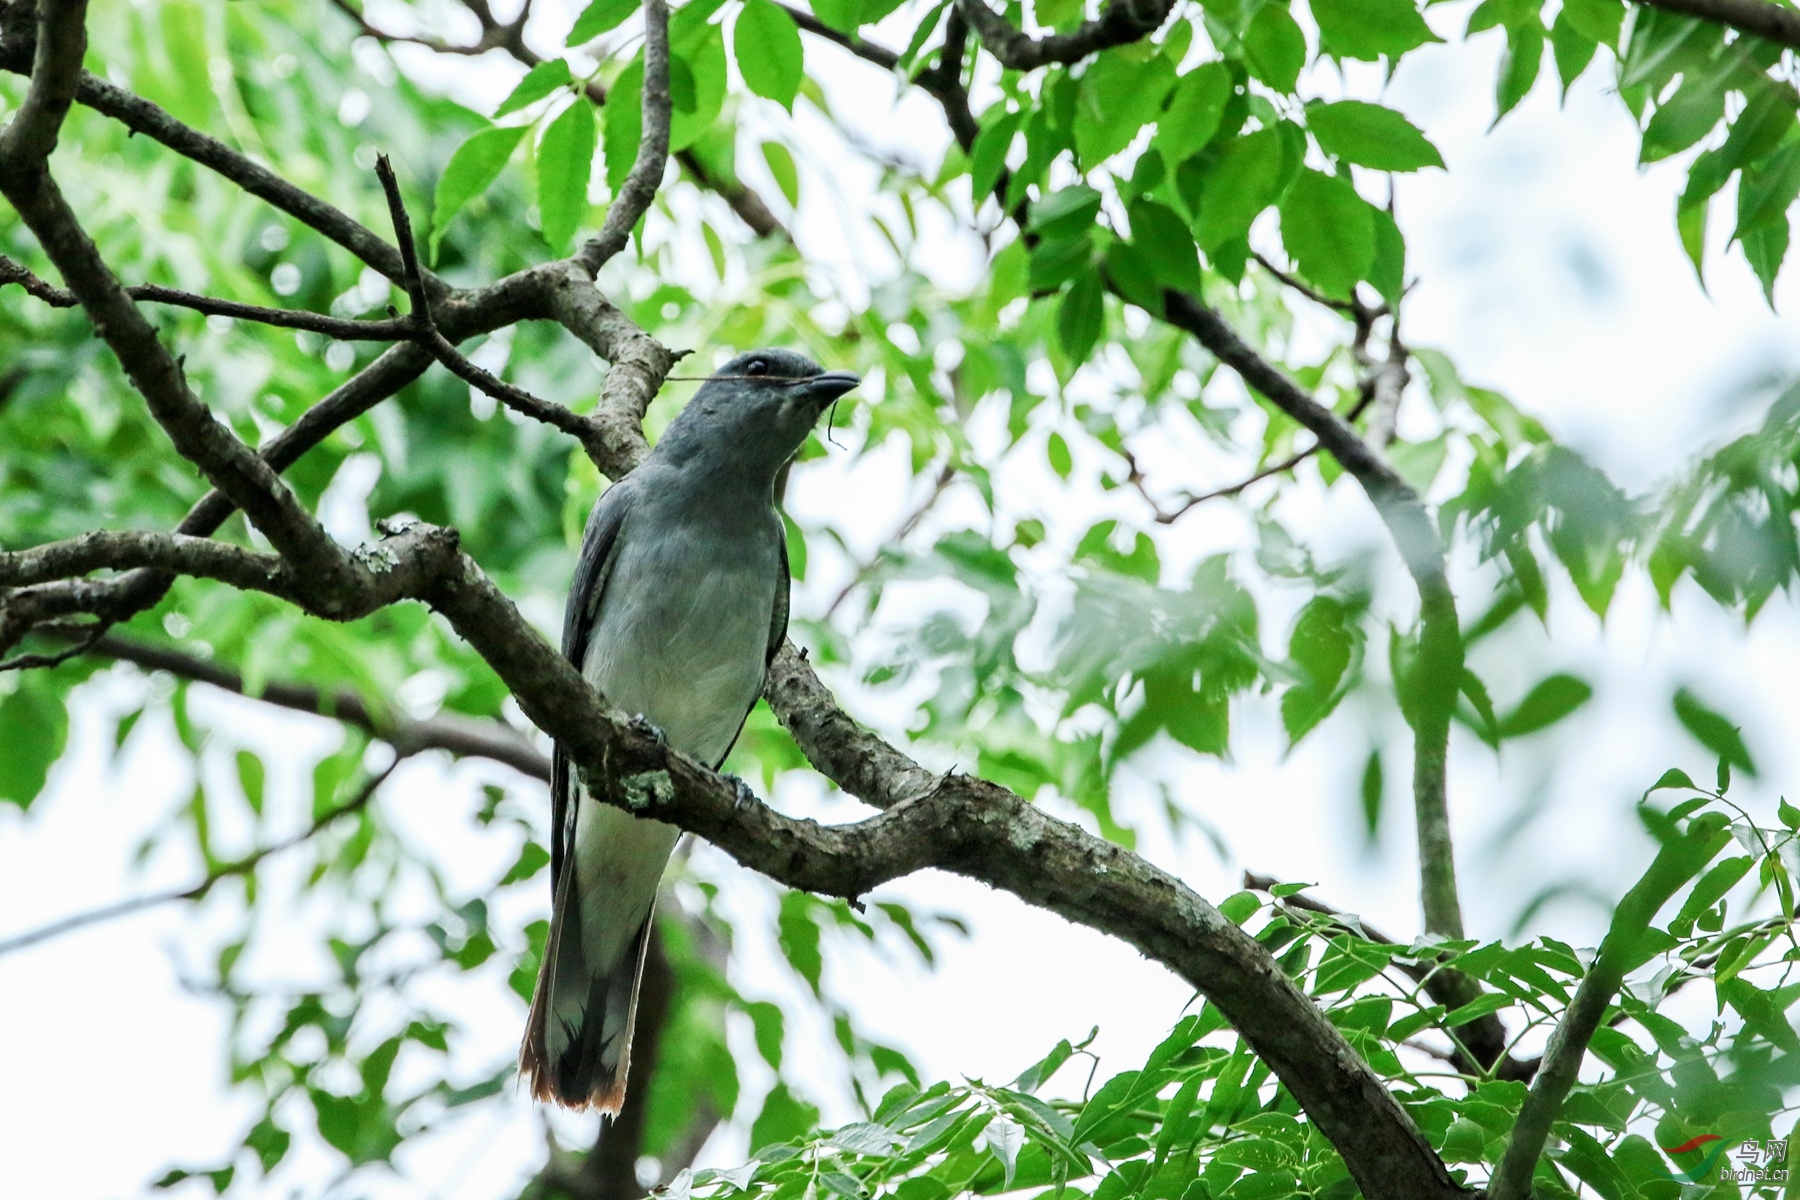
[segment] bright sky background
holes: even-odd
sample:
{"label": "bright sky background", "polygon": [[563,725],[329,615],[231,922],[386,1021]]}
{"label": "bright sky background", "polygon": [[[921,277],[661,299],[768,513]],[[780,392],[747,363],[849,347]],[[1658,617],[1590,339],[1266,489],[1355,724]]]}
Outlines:
{"label": "bright sky background", "polygon": [[[1703,293],[1672,229],[1678,169],[1637,170],[1635,129],[1596,71],[1575,88],[1562,112],[1548,83],[1489,134],[1498,33],[1411,54],[1387,93],[1442,149],[1451,169],[1402,180],[1398,204],[1418,285],[1405,306],[1408,341],[1449,351],[1469,380],[1500,389],[1627,486],[1645,490],[1761,415],[1767,380],[1796,366],[1794,320],[1771,312],[1719,227]],[[1649,856],[1628,815],[1637,793],[1670,764],[1710,778],[1710,762],[1671,717],[1668,694],[1690,680],[1743,724],[1764,778],[1739,790],[1765,810],[1798,766],[1785,733],[1800,723],[1800,621],[1779,598],[1748,635],[1687,584],[1666,617],[1642,577],[1629,574],[1604,629],[1565,587],[1552,599],[1553,650],[1537,657],[1480,650],[1475,662],[1503,706],[1552,668],[1593,678],[1596,700],[1573,719],[1496,757],[1459,730],[1451,786],[1466,909],[1473,934],[1503,937],[1540,887],[1568,882],[1578,893],[1543,910],[1532,928],[1591,945],[1599,937],[1602,901],[1618,896]],[[223,1013],[180,987],[186,910],[166,909],[64,938],[0,961],[0,1191],[81,1199],[130,1195],[169,1165],[213,1160],[253,1118],[223,1085]],[[908,1048],[931,1076],[1009,1079],[1061,1037],[1078,1039],[1097,1023],[1107,1072],[1135,1065],[1189,1001],[1189,989],[1124,946],[963,881],[929,873],[892,887],[892,894],[972,920],[972,940],[947,940],[935,974],[847,955],[830,968],[867,1029]],[[1237,760],[1166,759],[1183,801],[1215,826],[1229,851],[1222,860],[1203,839],[1145,838],[1144,851],[1216,900],[1233,891],[1243,868],[1319,883],[1318,894],[1404,938],[1417,929],[1410,821],[1391,766],[1387,839],[1377,852],[1361,846],[1352,784],[1369,744],[1372,717],[1343,712],[1284,761],[1274,715],[1245,705]],[[87,689],[74,708],[70,751],[29,817],[0,812],[0,936],[120,897],[193,881],[199,866],[160,855],[147,875],[130,868],[132,850],[193,786],[166,727],[140,731],[122,770],[106,772],[108,721],[144,684],[124,671]],[[390,818],[472,880],[492,877],[516,852],[516,841],[482,840],[466,819],[481,781],[505,777],[499,768],[426,759],[406,765],[383,794]],[[496,1196],[542,1156],[542,1131],[522,1100],[492,1123],[458,1126],[400,1163],[409,1178],[384,1194]],[[812,464],[796,481],[792,503],[802,514],[854,511],[853,533],[874,547],[909,506],[904,468],[893,454]],[[916,96],[892,108],[880,76],[809,40],[806,49],[843,114],[877,143],[929,163],[941,153],[940,122]],[[868,187],[825,151],[803,159],[803,212],[792,224],[808,257],[854,277],[861,253],[844,238]],[[196,706],[262,752],[276,782],[301,778],[336,742],[335,726],[196,692]],[[1304,490],[1288,503],[1324,559],[1381,544],[1381,531],[1358,495]],[[472,1076],[508,1059],[523,1011],[473,986],[450,998],[480,1031],[462,1055]],[[1232,543],[1242,525],[1230,507],[1203,508],[1163,535],[1164,562],[1188,563],[1206,547]],[[1129,498],[1057,494],[1022,466],[1006,503],[1082,521]],[[980,271],[974,239],[946,230],[928,267],[953,281]],[[455,64],[461,94],[497,99],[517,73],[496,63]],[[847,820],[854,811],[800,779],[776,798],[784,808]],[[821,562],[795,597],[797,612],[821,612],[843,578],[844,564]],[[732,970],[744,991],[768,995],[767,946],[748,939]],[[1198,483],[1176,448],[1151,460],[1152,480],[1170,492]],[[720,1165],[742,1158],[742,1135],[723,1132],[707,1152]],[[746,911],[771,904],[768,890],[747,884],[732,895]],[[1466,6],[1443,6],[1431,18],[1452,37]],[[949,529],[972,514],[952,499],[933,520]],[[1387,582],[1378,600],[1403,617],[1406,592]],[[264,964],[277,977],[305,962]],[[1380,80],[1356,75],[1365,97]],[[871,699],[866,716],[894,717]]]}

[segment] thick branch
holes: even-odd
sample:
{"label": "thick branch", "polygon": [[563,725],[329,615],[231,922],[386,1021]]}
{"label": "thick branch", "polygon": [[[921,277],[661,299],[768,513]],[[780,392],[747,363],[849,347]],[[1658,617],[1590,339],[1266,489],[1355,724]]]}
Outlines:
{"label": "thick branch", "polygon": [[85,32],[86,0],[40,0],[36,31],[36,43],[30,56],[33,84],[14,119],[0,135],[0,162],[44,162],[55,148],[60,128],[76,95],[86,43]]}
{"label": "thick branch", "polygon": [[1137,41],[1159,29],[1173,8],[1173,0],[1108,0],[1097,19],[1085,22],[1074,31],[1034,38],[1014,26],[982,0],[958,0],[958,9],[978,34],[984,48],[1010,70],[1027,71],[1053,63],[1070,64],[1101,50]]}
{"label": "thick branch", "polygon": [[1762,0],[1636,0],[1641,6],[1696,17],[1719,24],[1796,49],[1800,49],[1800,10]]}
{"label": "thick branch", "polygon": [[[0,139],[0,191],[13,203],[178,451],[203,471],[292,562],[323,595],[346,582],[353,572],[347,558],[280,480],[271,467],[218,421],[189,389],[179,363],[166,350],[80,226],[49,173],[43,153],[55,139],[39,135]],[[29,97],[53,96],[66,89],[61,81],[79,66],[79,54],[70,62],[53,61],[52,50],[85,44],[79,29],[85,6],[79,0],[47,1]],[[53,101],[39,101],[38,112],[49,111]]]}

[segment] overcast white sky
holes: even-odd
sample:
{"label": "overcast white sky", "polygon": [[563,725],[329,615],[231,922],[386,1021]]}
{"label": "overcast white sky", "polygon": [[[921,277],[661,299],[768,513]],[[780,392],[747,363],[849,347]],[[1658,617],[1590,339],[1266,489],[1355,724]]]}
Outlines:
{"label": "overcast white sky", "polygon": [[[1490,133],[1497,34],[1410,55],[1386,94],[1436,141],[1451,169],[1402,180],[1398,203],[1419,285],[1406,302],[1408,340],[1450,352],[1471,380],[1500,389],[1628,486],[1646,489],[1759,415],[1743,398],[1751,383],[1796,364],[1793,320],[1769,312],[1749,271],[1715,228],[1706,295],[1697,285],[1672,230],[1678,170],[1637,171],[1635,130],[1596,70],[1559,109],[1548,83]],[[1550,663],[1594,678],[1596,701],[1559,729],[1495,756],[1459,733],[1452,790],[1469,924],[1481,936],[1507,935],[1524,901],[1543,885],[1570,881],[1602,897],[1617,896],[1648,857],[1628,831],[1631,799],[1667,764],[1708,776],[1711,765],[1668,713],[1674,684],[1696,679],[1741,722],[1765,774],[1744,793],[1767,807],[1792,774],[1800,632],[1791,604],[1777,599],[1749,633],[1689,591],[1663,616],[1642,578],[1629,577],[1604,628],[1561,588],[1545,655],[1477,656],[1496,698],[1516,699]],[[222,1013],[179,986],[184,913],[165,909],[0,959],[0,1191],[78,1199],[131,1195],[169,1164],[211,1160],[251,1117],[223,1086]],[[855,956],[836,963],[836,985],[869,1028],[908,1048],[931,1075],[1009,1078],[1060,1038],[1102,1027],[1098,1048],[1114,1070],[1137,1063],[1190,999],[1186,987],[1121,945],[959,880],[931,874],[894,886],[893,894],[971,918],[976,936],[948,944],[935,974]],[[1285,760],[1273,714],[1246,706],[1237,758],[1228,764],[1173,756],[1153,765],[1178,774],[1178,795],[1217,827],[1230,851],[1223,861],[1201,840],[1146,839],[1145,851],[1217,900],[1245,867],[1320,884],[1320,894],[1404,937],[1417,929],[1409,829],[1398,785],[1389,788],[1395,819],[1379,852],[1366,852],[1356,831],[1351,780],[1369,746],[1369,721],[1346,712]],[[107,713],[142,685],[125,677],[96,684],[75,707],[70,752],[29,817],[0,812],[0,935],[108,900],[193,879],[196,864],[160,859],[149,877],[130,871],[131,849],[192,787],[162,728],[140,733],[123,770],[105,772]],[[459,1129],[402,1163],[409,1179],[381,1192],[474,1198],[496,1195],[542,1154],[541,1134],[523,1101],[489,1125]],[[462,816],[493,768],[422,760],[406,766],[382,801],[409,836],[438,847],[465,879],[490,878],[517,845],[485,843]],[[891,454],[810,465],[792,495],[800,513],[858,513],[857,535],[875,544],[905,507],[905,470]],[[879,143],[929,161],[941,151],[940,125],[915,96],[896,109],[867,71],[809,41],[839,108]],[[803,214],[792,223],[808,256],[855,273],[847,238],[865,186],[824,153],[803,160]],[[336,741],[332,726],[214,697],[202,707],[269,758],[272,779],[300,778]],[[1342,491],[1296,495],[1291,512],[1327,558],[1382,541],[1362,500]],[[462,1054],[472,1070],[505,1061],[516,1043],[520,1008],[472,988],[453,999],[481,1032]],[[1164,535],[1164,561],[1183,562],[1238,536],[1240,518],[1226,508],[1203,510]],[[1600,908],[1578,899],[1546,908],[1534,928],[1591,945],[1601,928]],[[1020,472],[1018,505],[1090,520],[1096,493],[1058,496]],[[931,267],[952,280],[980,271],[972,240],[946,234]],[[767,994],[766,947],[748,944],[733,971],[745,991]],[[826,564],[796,594],[797,611],[820,612],[841,578]],[[512,72],[457,63],[458,86],[496,98]],[[849,817],[802,779],[777,798],[789,809]],[[1153,461],[1172,491],[1191,482],[1176,456]],[[743,1144],[726,1135],[708,1157],[734,1161]],[[766,906],[768,891],[745,885],[733,903]],[[1452,38],[1464,6],[1432,15]],[[938,517],[946,528],[968,513],[952,502]],[[1379,81],[1355,76],[1359,95]]]}

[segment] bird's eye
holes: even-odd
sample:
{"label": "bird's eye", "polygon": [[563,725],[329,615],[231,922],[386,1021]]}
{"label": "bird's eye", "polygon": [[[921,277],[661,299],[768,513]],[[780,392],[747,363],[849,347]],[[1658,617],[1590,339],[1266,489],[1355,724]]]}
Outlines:
{"label": "bird's eye", "polygon": [[752,376],[764,376],[768,370],[768,366],[764,359],[756,358],[750,360],[745,366],[745,374]]}

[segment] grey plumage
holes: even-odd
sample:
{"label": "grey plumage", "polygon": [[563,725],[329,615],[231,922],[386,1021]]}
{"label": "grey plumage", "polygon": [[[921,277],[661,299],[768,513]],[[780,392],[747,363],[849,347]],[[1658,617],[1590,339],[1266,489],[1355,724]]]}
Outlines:
{"label": "grey plumage", "polygon": [[[775,505],[775,482],[827,405],[859,382],[852,373],[824,371],[803,355],[766,349],[739,356],[703,385],[637,470],[603,493],[588,522],[565,616],[563,651],[612,704],[659,727],[672,746],[715,767],[724,760],[757,698],[787,625],[789,578],[784,527]],[[559,746],[552,782],[552,924],[520,1057],[537,1098],[617,1115],[624,1098],[638,988],[658,883],[680,832],[671,825],[631,816],[584,793]]]}

